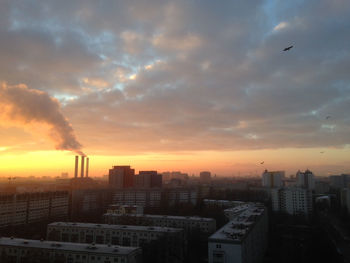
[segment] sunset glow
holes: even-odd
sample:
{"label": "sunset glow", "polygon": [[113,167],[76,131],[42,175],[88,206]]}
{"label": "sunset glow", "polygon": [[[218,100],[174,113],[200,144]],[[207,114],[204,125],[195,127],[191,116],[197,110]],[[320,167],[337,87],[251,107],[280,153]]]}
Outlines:
{"label": "sunset glow", "polygon": [[[90,1],[71,6],[56,1],[50,4],[30,3],[0,5],[0,84],[0,177],[13,176],[59,176],[63,171],[73,175],[74,154],[87,154],[90,158],[91,176],[104,176],[112,165],[123,164],[133,166],[136,170],[181,171],[197,175],[202,170],[208,170],[220,176],[260,175],[264,169],[286,170],[289,175],[300,169],[311,168],[317,176],[350,171],[350,123],[348,113],[350,109],[349,51],[350,37],[339,29],[338,20],[349,24],[347,4],[342,1],[311,3],[306,1],[294,6],[289,3],[272,1],[244,2],[228,1],[219,6],[210,1],[163,1],[140,1],[132,4],[127,1],[108,5]],[[293,49],[284,52],[283,48],[292,45]]]}

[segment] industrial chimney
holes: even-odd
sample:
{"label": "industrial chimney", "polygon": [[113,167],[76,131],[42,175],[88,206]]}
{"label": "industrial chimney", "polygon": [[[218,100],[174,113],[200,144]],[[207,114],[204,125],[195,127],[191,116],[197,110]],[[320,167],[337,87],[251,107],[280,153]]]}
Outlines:
{"label": "industrial chimney", "polygon": [[86,163],[86,177],[88,177],[89,167],[89,159],[87,156]]}
{"label": "industrial chimney", "polygon": [[86,157],[82,156],[81,157],[81,178],[85,177],[84,176],[84,158]]}
{"label": "industrial chimney", "polygon": [[75,156],[75,168],[74,177],[77,178],[78,174],[78,168],[79,156]]}

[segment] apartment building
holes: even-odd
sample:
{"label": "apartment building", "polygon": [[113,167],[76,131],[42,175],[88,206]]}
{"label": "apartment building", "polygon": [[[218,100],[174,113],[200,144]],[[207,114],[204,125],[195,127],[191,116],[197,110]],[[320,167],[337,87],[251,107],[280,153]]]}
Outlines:
{"label": "apartment building", "polygon": [[283,179],[285,176],[285,172],[283,171],[271,171],[265,170],[262,175],[262,186],[270,188],[281,187],[283,186]]}
{"label": "apartment building", "polygon": [[22,225],[44,221],[48,220],[63,219],[68,218],[69,212],[69,195],[68,191],[54,191],[50,192],[40,192],[15,194],[0,194],[0,227],[4,227],[18,225]]}
{"label": "apartment building", "polygon": [[170,205],[180,204],[184,204],[186,203],[196,205],[198,200],[198,190],[195,188],[186,187],[188,188],[159,189],[161,188],[139,189],[124,189],[116,190],[113,194],[112,202],[118,204],[131,205],[137,205],[145,207],[159,207],[163,201],[164,202]]}
{"label": "apartment building", "polygon": [[216,228],[216,222],[214,218],[210,218],[183,216],[154,215],[141,215],[143,214],[134,215],[130,214],[126,215],[120,215],[111,213],[107,213],[103,215],[104,219],[104,222],[110,224],[122,224],[126,223],[136,225],[145,225],[165,227],[169,227],[180,228],[185,230],[185,232],[190,232],[195,230],[199,230],[204,233],[211,233],[215,232]]}
{"label": "apartment building", "polygon": [[315,188],[315,182],[314,175],[311,171],[307,169],[307,170],[303,172],[299,171],[296,173],[297,185],[299,187],[304,188],[310,190],[314,190]]}
{"label": "apartment building", "polygon": [[312,191],[304,188],[292,187],[288,187],[290,188],[271,189],[271,195],[272,207],[273,211],[283,212],[292,215],[305,215],[307,216],[311,214],[313,210]]}
{"label": "apartment building", "polygon": [[116,225],[83,223],[54,222],[48,225],[47,234],[47,239],[57,241],[85,243],[107,244],[138,247],[139,246],[144,248],[144,254],[152,251],[152,255],[154,258],[154,262],[182,262],[184,254],[183,250],[186,243],[184,240],[184,231],[181,229],[164,227],[142,226]]}
{"label": "apartment building", "polygon": [[238,206],[243,204],[246,202],[238,201],[222,200],[204,199],[203,202],[206,206],[219,207],[224,208],[228,208]]}
{"label": "apartment building", "polygon": [[243,206],[242,209],[236,209],[236,211],[231,214],[229,222],[208,238],[208,263],[225,263],[230,262],[241,263],[257,263],[262,261],[267,246],[268,230],[268,225],[267,212],[263,205],[251,203],[250,204]]}
{"label": "apartment building", "polygon": [[140,248],[132,247],[125,247],[113,245],[92,244],[71,243],[52,241],[34,240],[0,237],[0,263],[25,263],[30,262],[75,263],[142,263],[142,251]]}

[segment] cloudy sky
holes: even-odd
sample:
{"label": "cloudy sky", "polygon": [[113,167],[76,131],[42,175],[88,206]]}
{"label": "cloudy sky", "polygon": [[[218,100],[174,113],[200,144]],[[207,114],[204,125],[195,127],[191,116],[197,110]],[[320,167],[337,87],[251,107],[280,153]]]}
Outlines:
{"label": "cloudy sky", "polygon": [[[0,176],[20,171],[30,174],[72,172],[73,152],[59,150],[80,149],[91,157],[93,175],[105,174],[109,166],[116,164],[130,164],[137,169],[183,170],[194,174],[205,168],[222,175],[261,173],[262,169],[284,169],[291,173],[299,169],[309,168],[320,174],[350,172],[350,2],[346,0],[244,1],[181,0],[93,1],[20,1],[2,0],[0,4],[0,80],[3,92],[11,92],[11,100],[0,99],[0,108],[13,109],[1,115],[0,136]],[[40,94],[40,100],[28,100],[26,94]],[[60,134],[67,132],[73,143],[66,143]],[[61,128],[54,124],[58,117],[65,127]],[[284,47],[295,45],[290,51],[282,52]],[[46,168],[40,160],[45,157]]]}

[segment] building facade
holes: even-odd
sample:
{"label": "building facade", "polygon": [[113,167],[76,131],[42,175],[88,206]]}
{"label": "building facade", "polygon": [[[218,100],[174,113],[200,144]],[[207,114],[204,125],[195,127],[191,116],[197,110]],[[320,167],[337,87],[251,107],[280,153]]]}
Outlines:
{"label": "building facade", "polygon": [[348,188],[350,185],[350,175],[348,174],[342,174],[340,175],[332,175],[329,177],[330,181],[330,186],[333,188],[337,189]]}
{"label": "building facade", "polygon": [[211,180],[211,172],[207,171],[204,171],[200,172],[200,182],[203,183],[209,183]]}
{"label": "building facade", "polygon": [[135,186],[139,188],[161,188],[162,186],[162,175],[157,173],[157,171],[140,171],[138,175],[136,175],[136,184]]}
{"label": "building facade", "polygon": [[230,221],[208,238],[208,263],[227,263],[231,262],[240,263],[255,263],[262,262],[265,251],[267,247],[268,239],[268,225],[267,212],[263,206],[259,204],[250,204],[244,205],[244,209],[240,209],[237,213],[231,214]]}
{"label": "building facade", "polygon": [[84,243],[107,244],[138,247],[142,247],[144,251],[144,255],[151,252],[155,262],[182,262],[184,255],[184,246],[186,243],[184,240],[184,232],[182,229],[174,228],[143,226],[113,225],[103,224],[81,223],[57,222],[48,225],[47,232],[47,240],[80,243]]}
{"label": "building facade", "polygon": [[314,190],[315,188],[315,180],[314,175],[311,171],[307,169],[305,172],[298,171],[296,174],[297,184],[298,187],[301,187],[310,190]]}
{"label": "building facade", "polygon": [[123,224],[125,223],[139,225],[145,225],[165,227],[179,228],[183,229],[187,232],[198,230],[204,233],[211,233],[215,232],[216,228],[216,223],[215,219],[209,218],[198,217],[178,216],[156,215],[119,215],[110,213],[106,213],[103,217],[104,217],[104,222],[108,224]]}
{"label": "building facade", "polygon": [[157,188],[149,189],[124,189],[116,190],[113,194],[112,202],[116,204],[135,205],[146,207],[159,207],[163,202],[170,205],[181,204],[186,204],[186,203],[195,205],[198,201],[198,192],[197,188],[188,188],[179,188],[161,189]]}
{"label": "building facade", "polygon": [[292,215],[304,215],[308,216],[312,213],[313,209],[312,191],[304,188],[291,187],[289,188],[271,189],[271,195],[272,207],[273,211],[278,212],[286,213]]}
{"label": "building facade", "polygon": [[285,172],[283,171],[271,171],[265,170],[262,175],[262,185],[263,187],[274,188],[278,188],[283,186],[283,179],[285,175]]}
{"label": "building facade", "polygon": [[44,221],[62,219],[68,218],[69,214],[69,195],[68,191],[53,191],[51,192],[40,192],[16,194],[8,194],[0,195],[0,227],[5,227],[9,226],[22,225]]}
{"label": "building facade", "polygon": [[113,168],[109,170],[109,184],[111,187],[119,189],[130,188],[134,187],[135,183],[135,171],[133,168],[132,170],[130,166],[113,166]]}
{"label": "building facade", "polygon": [[116,215],[142,215],[143,213],[143,208],[142,206],[132,205],[121,205],[115,204],[117,205],[110,205],[107,211],[107,214]]}
{"label": "building facade", "polygon": [[96,244],[90,245],[78,243],[69,243],[52,241],[32,240],[0,237],[0,263],[27,263],[31,262],[60,263],[83,263],[87,262],[92,263],[142,263],[142,251],[140,248],[132,247],[126,247]]}
{"label": "building facade", "polygon": [[75,189],[71,191],[71,220],[78,220],[82,218],[86,219],[90,217],[95,217],[100,215],[104,213],[108,208],[108,207],[112,202],[112,197],[115,190],[110,188],[98,188],[94,189]]}
{"label": "building facade", "polygon": [[350,190],[349,188],[345,188],[341,190],[341,204],[342,208],[346,210],[349,215],[350,213]]}

